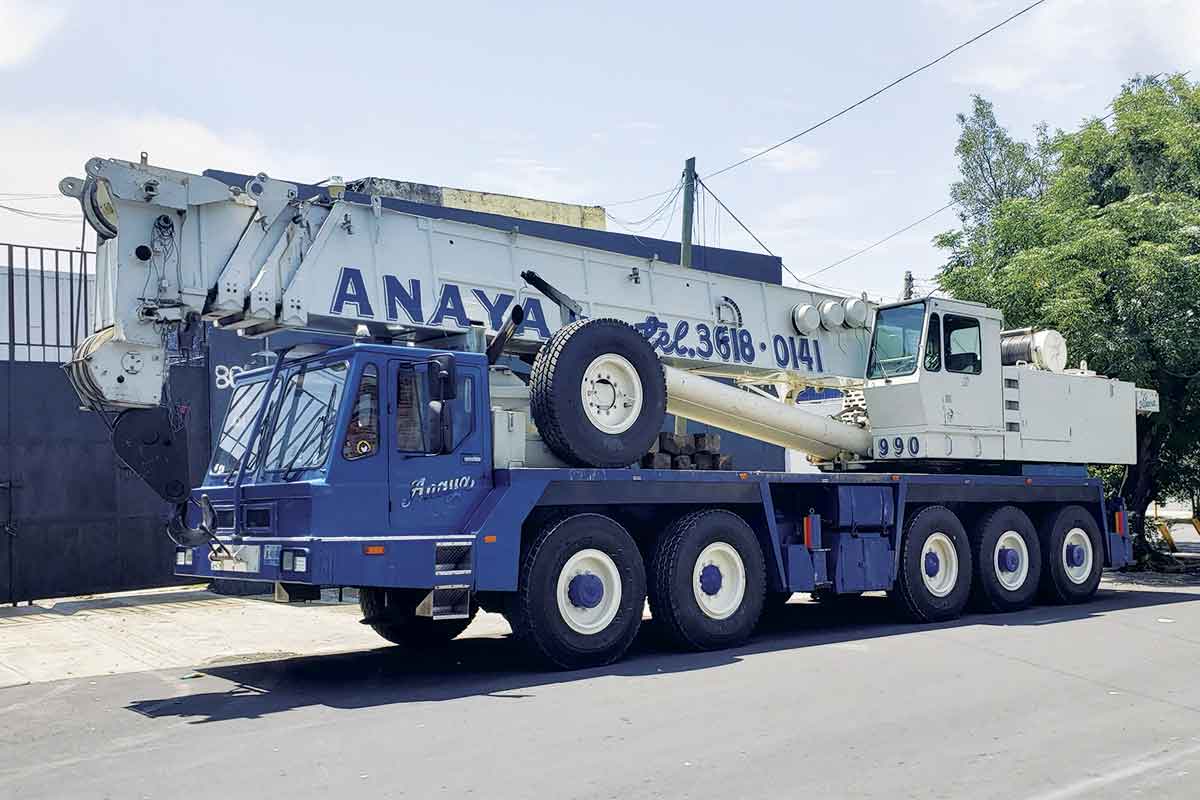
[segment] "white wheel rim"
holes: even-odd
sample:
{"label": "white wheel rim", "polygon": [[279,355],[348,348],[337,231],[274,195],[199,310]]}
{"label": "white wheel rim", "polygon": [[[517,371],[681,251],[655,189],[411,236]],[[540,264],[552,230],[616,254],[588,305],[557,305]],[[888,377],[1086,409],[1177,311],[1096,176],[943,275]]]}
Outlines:
{"label": "white wheel rim", "polygon": [[584,372],[581,387],[581,395],[584,411],[589,421],[598,429],[609,434],[619,434],[629,429],[639,417],[643,402],[643,392],[641,380],[631,362],[619,354],[607,353],[594,358]]}
{"label": "white wheel rim", "polygon": [[[597,549],[584,549],[573,554],[562,567],[557,583],[557,603],[561,617],[571,629],[580,634],[593,635],[606,629],[616,616],[619,610],[622,593],[621,579],[618,567],[609,555]],[[580,598],[579,585],[593,587],[597,578],[602,593],[595,605],[589,605],[592,597]],[[572,593],[572,580],[580,578],[576,583],[576,592]]]}
{"label": "white wheel rim", "polygon": [[[1064,538],[1062,549],[1060,554],[1065,573],[1069,580],[1076,584],[1084,584],[1091,575],[1094,555],[1091,539],[1083,529],[1077,527],[1070,530]],[[1078,566],[1072,565],[1070,556],[1073,547],[1082,548],[1082,561]]]}
{"label": "white wheel rim", "polygon": [[[995,575],[1000,584],[1009,591],[1016,591],[1023,587],[1028,576],[1029,568],[1029,559],[1028,548],[1024,539],[1015,531],[1010,530],[1003,533],[998,539],[992,555],[992,563]],[[1002,563],[1002,552],[1005,550],[1015,551],[1017,560],[1017,568],[1013,570],[1004,569]]]}
{"label": "white wheel rim", "polygon": [[694,596],[702,612],[711,619],[721,620],[730,617],[739,609],[745,594],[747,580],[744,564],[736,549],[726,542],[713,542],[701,552],[694,565],[692,585]]}
{"label": "white wheel rim", "polygon": [[959,566],[957,552],[951,539],[944,532],[935,532],[927,538],[923,548],[920,567],[924,584],[928,591],[936,597],[944,597],[953,591],[958,582]]}

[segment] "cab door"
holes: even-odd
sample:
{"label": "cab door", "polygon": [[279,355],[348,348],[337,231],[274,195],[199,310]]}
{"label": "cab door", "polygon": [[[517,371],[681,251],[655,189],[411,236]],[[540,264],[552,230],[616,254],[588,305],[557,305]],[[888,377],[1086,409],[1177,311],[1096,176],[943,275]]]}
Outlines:
{"label": "cab door", "polygon": [[471,515],[492,486],[490,464],[486,463],[487,417],[483,412],[483,371],[475,365],[457,364],[455,372],[455,397],[442,401],[450,412],[450,432],[443,453],[430,453],[431,443],[436,437],[436,419],[429,411],[429,368],[427,363],[396,360],[389,361],[388,437],[391,450],[389,465],[389,520],[394,531],[402,534],[435,535],[463,533]]}
{"label": "cab door", "polygon": [[[950,428],[1001,429],[1003,409],[1000,400],[1000,366],[998,354],[984,347],[984,342],[990,339],[986,326],[999,327],[994,321],[943,310],[940,320],[940,353],[934,356],[929,337],[938,336],[932,317],[927,339],[925,373],[921,378],[936,390],[936,397],[940,398],[942,423]],[[931,369],[930,357],[936,357],[939,362],[936,369]]]}

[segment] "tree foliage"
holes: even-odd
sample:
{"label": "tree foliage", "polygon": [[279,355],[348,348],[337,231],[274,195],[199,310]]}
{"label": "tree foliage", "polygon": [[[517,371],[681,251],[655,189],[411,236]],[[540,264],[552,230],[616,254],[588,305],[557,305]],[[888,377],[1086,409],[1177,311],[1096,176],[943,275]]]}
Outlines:
{"label": "tree foliage", "polygon": [[956,118],[962,130],[955,152],[959,159],[962,178],[951,186],[951,196],[957,203],[965,220],[969,221],[974,229],[983,232],[996,209],[1006,200],[1021,197],[1037,199],[1043,197],[1054,163],[1054,150],[1045,125],[1037,126],[1034,143],[1016,140],[997,122],[992,103],[975,94],[971,116],[959,113]]}
{"label": "tree foliage", "polygon": [[1200,484],[1200,86],[1178,77],[1133,79],[1115,98],[1111,120],[1090,119],[1077,131],[1049,136],[1042,127],[1033,143],[1014,142],[996,121],[989,103],[976,97],[974,114],[959,119],[963,129],[958,148],[963,178],[951,189],[962,204],[962,229],[940,235],[935,242],[949,253],[938,283],[954,297],[983,302],[1003,310],[1008,327],[1038,326],[1058,328],[1067,338],[1072,361],[1086,360],[1092,370],[1160,391],[1161,413],[1138,419],[1137,442],[1138,463],[1117,481],[1140,532],[1140,519],[1151,501],[1168,495],[1185,496]]}

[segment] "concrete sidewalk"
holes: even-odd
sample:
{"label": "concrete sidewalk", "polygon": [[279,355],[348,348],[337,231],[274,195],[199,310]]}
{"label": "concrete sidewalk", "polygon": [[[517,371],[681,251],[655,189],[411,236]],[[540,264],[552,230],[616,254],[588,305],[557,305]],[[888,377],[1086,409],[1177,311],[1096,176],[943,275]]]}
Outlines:
{"label": "concrete sidewalk", "polygon": [[[0,688],[29,683],[172,668],[210,666],[390,646],[370,628],[358,623],[361,616],[352,591],[347,590],[347,602],[337,603],[336,592],[327,592],[323,602],[285,604],[258,597],[233,597],[216,595],[198,586],[36,602],[32,607],[0,607]],[[479,613],[465,636],[501,636],[510,630],[500,615]]]}

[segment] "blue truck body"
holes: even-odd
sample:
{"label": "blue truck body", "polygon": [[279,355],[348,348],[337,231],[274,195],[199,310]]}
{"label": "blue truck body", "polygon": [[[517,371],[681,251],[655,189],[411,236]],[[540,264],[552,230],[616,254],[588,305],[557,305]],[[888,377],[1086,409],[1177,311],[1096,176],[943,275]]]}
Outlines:
{"label": "blue truck body", "polygon": [[[209,545],[177,549],[175,574],[201,578],[233,578],[304,585],[425,589],[453,585],[477,594],[517,591],[522,553],[532,522],[566,510],[600,512],[622,524],[636,539],[651,539],[686,512],[707,508],[725,509],[743,518],[757,534],[766,562],[768,591],[782,593],[824,590],[847,594],[890,589],[897,579],[902,531],[913,509],[935,504],[952,509],[968,527],[973,519],[999,505],[1014,505],[1035,518],[1065,504],[1082,506],[1094,517],[1102,536],[1104,566],[1121,567],[1133,559],[1119,501],[1106,500],[1101,482],[1079,467],[1026,465],[1019,474],[905,473],[849,471],[808,474],[750,471],[494,468],[487,363],[482,354],[454,353],[460,389],[454,404],[454,450],[435,455],[405,451],[397,423],[397,374],[421,366],[442,351],[356,342],[291,362],[276,379],[269,367],[239,376],[238,388],[276,384],[276,405],[289,371],[335,366],[346,393],[374,375],[378,408],[378,438],[367,453],[345,449],[356,403],[330,401],[325,415],[307,419],[329,442],[300,467],[287,463],[272,471],[269,453],[245,470],[211,470],[193,498],[207,495],[216,513],[218,538],[229,548],[255,547],[255,559],[227,563]],[[229,415],[238,413],[236,397]],[[254,440],[239,443],[252,450]]]}

